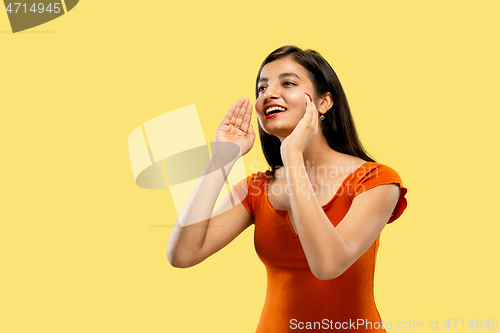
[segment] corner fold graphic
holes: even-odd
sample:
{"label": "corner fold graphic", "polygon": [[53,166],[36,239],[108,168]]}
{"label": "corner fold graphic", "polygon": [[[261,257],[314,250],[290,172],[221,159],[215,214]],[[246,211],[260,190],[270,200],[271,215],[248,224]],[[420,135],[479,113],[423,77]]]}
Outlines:
{"label": "corner fold graphic", "polygon": [[67,12],[68,12],[74,8],[79,2],[79,0],[64,0],[64,1],[66,5]]}
{"label": "corner fold graphic", "polygon": [[79,0],[56,1],[52,0],[35,0],[37,1],[29,0],[20,2],[16,2],[16,0],[4,0],[4,3],[9,20],[13,33],[19,32],[25,30],[38,26],[53,20],[65,14],[65,3],[67,12],[72,9],[78,4]]}

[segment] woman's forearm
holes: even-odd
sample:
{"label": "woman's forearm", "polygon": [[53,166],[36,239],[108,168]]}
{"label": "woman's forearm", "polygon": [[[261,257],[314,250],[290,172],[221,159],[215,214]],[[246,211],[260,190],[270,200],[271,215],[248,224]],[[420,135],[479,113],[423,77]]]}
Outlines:
{"label": "woman's forearm", "polygon": [[290,199],[291,211],[300,241],[306,256],[310,268],[314,275],[320,279],[327,279],[337,275],[337,272],[343,271],[342,264],[344,262],[343,256],[346,252],[346,245],[343,238],[333,225],[324,212],[318,201],[306,171],[302,154],[300,153],[288,153],[285,162],[284,160],[287,183],[291,190]]}
{"label": "woman's forearm", "polygon": [[170,263],[176,267],[182,267],[189,266],[202,246],[204,242],[208,227],[216,201],[230,171],[239,157],[228,154],[226,150],[215,147],[203,175],[182,210],[174,226],[168,243],[167,252],[167,257]]}

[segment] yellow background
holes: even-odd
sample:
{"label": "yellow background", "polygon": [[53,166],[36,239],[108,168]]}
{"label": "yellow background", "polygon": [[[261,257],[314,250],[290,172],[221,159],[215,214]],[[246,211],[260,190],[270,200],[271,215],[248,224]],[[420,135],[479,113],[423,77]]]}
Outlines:
{"label": "yellow background", "polygon": [[[400,219],[383,231],[376,272],[376,301],[383,321],[404,322],[439,320],[440,328],[446,319],[499,319],[499,241],[497,152],[500,103],[498,99],[500,67],[498,1],[326,1],[238,2],[206,1],[109,2],[85,0],[63,17],[25,32],[11,34],[6,12],[0,12],[1,210],[0,332],[254,332],[262,309],[266,285],[265,269],[254,252],[253,226],[222,251],[192,269],[172,269],[166,258],[167,241],[176,216],[169,190],[143,190],[134,184],[126,140],[133,129],[153,117],[189,104],[196,104],[207,141],[213,140],[215,129],[231,103],[244,96],[254,100],[254,84],[258,67],[267,54],[286,43],[316,49],[333,65],[345,89],[363,145],[379,161],[397,170],[408,190],[408,208]],[[245,159],[248,172],[253,161],[263,171],[266,167],[258,141]]]}

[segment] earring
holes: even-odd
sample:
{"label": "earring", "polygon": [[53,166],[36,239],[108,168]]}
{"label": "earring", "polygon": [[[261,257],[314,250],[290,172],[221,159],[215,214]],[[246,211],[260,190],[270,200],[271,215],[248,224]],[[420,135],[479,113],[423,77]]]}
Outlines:
{"label": "earring", "polygon": [[320,116],[321,121],[322,120],[323,121],[325,117],[323,114]]}

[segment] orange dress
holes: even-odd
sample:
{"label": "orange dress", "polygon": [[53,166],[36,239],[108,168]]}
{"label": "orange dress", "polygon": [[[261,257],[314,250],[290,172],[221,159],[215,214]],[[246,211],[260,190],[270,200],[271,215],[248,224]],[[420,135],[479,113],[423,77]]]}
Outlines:
{"label": "orange dress", "polygon": [[[267,270],[267,293],[259,324],[256,333],[265,333],[295,332],[302,329],[308,332],[321,332],[337,330],[363,332],[385,332],[381,324],[381,318],[374,302],[374,270],[380,236],[358,260],[340,276],[331,280],[319,280],[312,273],[309,267],[298,236],[292,228],[287,211],[274,209],[268,199],[268,186],[272,171],[254,173],[233,187],[252,217],[255,225],[254,242],[256,251]],[[401,215],[407,206],[406,194],[407,190],[402,184],[401,178],[393,169],[380,163],[366,162],[352,173],[344,180],[331,200],[322,207],[333,225],[337,226],[347,213],[353,200],[357,195],[378,185],[395,183],[402,189],[396,208],[387,223],[391,223]]]}

